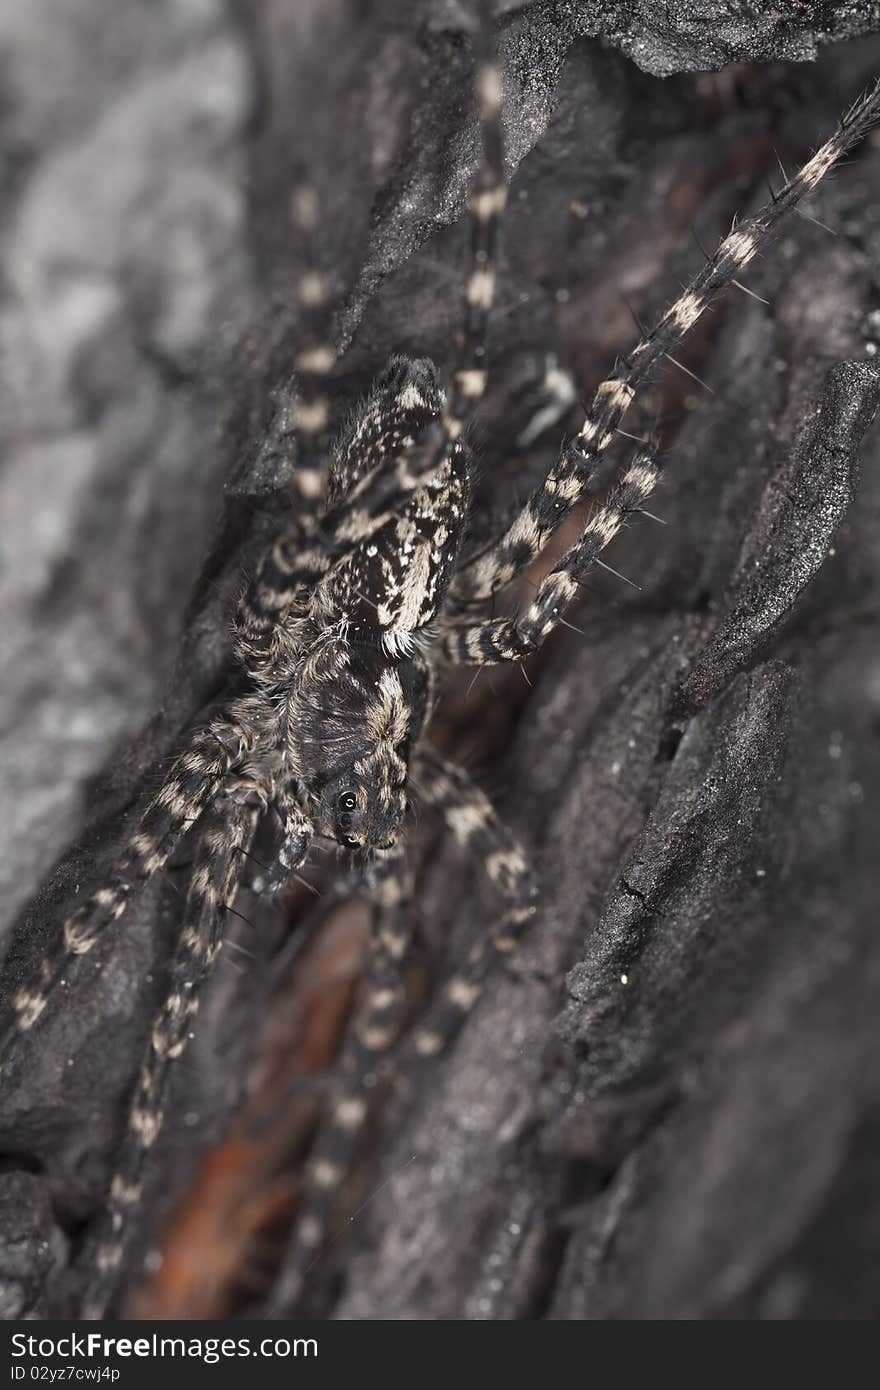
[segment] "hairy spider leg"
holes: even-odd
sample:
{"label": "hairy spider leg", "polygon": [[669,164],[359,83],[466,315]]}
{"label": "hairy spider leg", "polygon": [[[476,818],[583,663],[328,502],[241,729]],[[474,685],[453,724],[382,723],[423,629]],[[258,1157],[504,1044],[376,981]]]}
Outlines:
{"label": "hairy spider leg", "polygon": [[445,441],[456,441],[485,391],[487,381],[486,348],[490,312],[494,298],[499,227],[507,196],[504,174],[504,155],[502,126],[503,82],[494,52],[490,11],[486,0],[478,0],[476,7],[478,20],[473,37],[475,64],[474,82],[478,105],[479,127],[482,156],[469,199],[471,267],[465,285],[465,318],[462,343],[442,416]]}
{"label": "hairy spider leg", "polygon": [[650,445],[635,454],[604,501],[589,517],[578,540],[564,555],[542,582],[529,606],[515,618],[491,619],[448,628],[443,635],[443,650],[452,663],[460,665],[482,665],[520,661],[538,649],[563,618],[565,611],[577,595],[579,587],[602,551],[614,538],[630,516],[641,511],[659,481],[660,465],[655,445]]}
{"label": "hairy spider leg", "polygon": [[318,542],[309,542],[298,528],[292,532],[286,529],[265,552],[252,579],[241,596],[233,621],[233,636],[236,656],[247,672],[264,685],[270,685],[287,673],[292,655],[296,657],[297,612],[298,599],[307,595],[328,569],[329,558]]}
{"label": "hairy spider leg", "polygon": [[412,882],[399,850],[393,850],[376,863],[372,886],[372,936],[367,972],[362,985],[356,1018],[347,1038],[331,1108],[322,1123],[306,1169],[298,1215],[272,1291],[267,1316],[287,1317],[301,1298],[308,1273],[320,1259],[332,1232],[334,1202],[348,1173],[351,1160],[368,1113],[370,1095],[379,1077],[383,1059],[398,1037],[405,998],[403,967],[411,942],[415,921],[409,907],[412,895]]}
{"label": "hairy spider leg", "polygon": [[327,381],[338,359],[329,333],[334,297],[333,279],[322,263],[320,235],[320,203],[315,189],[306,181],[296,186],[291,199],[292,224],[300,238],[302,271],[294,290],[298,311],[297,325],[298,345],[292,364],[297,387],[290,428],[283,439],[293,441],[297,458],[292,480],[297,499],[292,520],[280,539],[263,556],[254,579],[241,597],[235,623],[242,655],[267,656],[280,618],[288,611],[301,584],[307,580],[309,540],[328,501],[330,409]]}
{"label": "hairy spider leg", "polygon": [[405,1066],[410,1059],[427,1060],[445,1050],[480,997],[487,977],[499,959],[509,959],[537,912],[538,887],[525,854],[515,836],[498,815],[485,793],[474,783],[463,768],[438,756],[433,750],[421,750],[417,765],[418,785],[426,801],[439,810],[457,843],[481,864],[506,907],[487,935],[472,946],[462,967],[448,980],[424,1019],[403,1045],[400,1066]]}
{"label": "hairy spider leg", "polygon": [[276,788],[273,804],[281,825],[281,837],[275,853],[275,860],[260,876],[255,888],[261,895],[269,896],[283,889],[290,881],[294,873],[304,862],[314,835],[314,826],[298,795],[295,786],[288,782]]}
{"label": "hairy spider leg", "polygon": [[583,501],[600,457],[612,441],[628,407],[657,364],[669,354],[749,262],[763,250],[783,220],[880,118],[880,81],[842,119],[838,129],[763,208],[736,223],[683,292],[626,356],[618,359],[611,376],[599,385],[579,433],[564,446],[557,462],[501,538],[458,575],[450,591],[460,604],[485,600],[512,581],[533,560],[576,505]]}
{"label": "hairy spider leg", "polygon": [[71,964],[71,958],[89,953],[106,930],[122,916],[131,898],[165,865],[179,842],[215,796],[235,763],[245,754],[254,738],[254,701],[247,697],[232,703],[206,726],[196,730],[160,790],[148,805],[124,851],[109,872],[106,882],[65,921],[58,944],[43,958],[33,978],[12,993],[0,1044],[0,1057],[4,1057],[17,1036],[28,1032],[42,1015],[49,997]]}
{"label": "hairy spider leg", "polygon": [[[32,979],[13,993],[0,1040],[0,1058],[4,1058],[15,1038],[31,1029],[45,1009],[48,998],[67,970],[71,957],[89,953],[105,930],[122,916],[131,898],[166,864],[180,840],[218,794],[233,768],[255,750],[259,729],[269,723],[265,698],[257,693],[232,702],[206,726],[196,729],[159,792],[150,802],[123,853],[110,870],[107,881],[65,921],[59,946],[44,957]],[[295,846],[301,848],[303,859],[307,851],[309,823],[285,792],[274,790],[273,799],[281,798],[280,809],[285,828],[286,866],[292,871],[297,866],[291,857]],[[300,553],[298,567],[290,561],[291,589],[295,593],[333,570],[333,555],[308,550]],[[290,635],[276,617],[276,634],[268,650],[262,650],[265,681],[289,676],[289,663],[282,667],[281,656],[289,658]],[[335,563],[342,564],[355,542],[346,541]],[[250,673],[260,672],[258,659],[248,650]],[[238,629],[239,655],[243,652],[245,639]]]}
{"label": "hairy spider leg", "polygon": [[201,836],[187,899],[183,927],[171,969],[168,994],[153,1023],[149,1043],[129,1108],[127,1129],[119,1151],[106,1205],[87,1242],[84,1263],[92,1272],[84,1300],[83,1317],[94,1319],[103,1317],[114,1300],[136,1209],[141,1197],[145,1164],[160,1132],[164,1118],[171,1065],[185,1051],[203,987],[222,943],[226,906],[234,894],[241,853],[249,848],[260,812],[255,805],[232,803],[228,811],[210,815]]}
{"label": "hairy spider leg", "polygon": [[330,309],[333,293],[331,277],[322,266],[319,236],[319,202],[315,189],[304,183],[295,190],[292,201],[293,224],[302,233],[304,270],[296,286],[296,296],[300,312],[298,327],[298,345],[293,362],[298,388],[293,420],[297,454],[294,484],[299,496],[301,514],[306,520],[316,517],[327,499],[327,448],[330,423],[329,399],[326,384],[338,357],[329,335]]}

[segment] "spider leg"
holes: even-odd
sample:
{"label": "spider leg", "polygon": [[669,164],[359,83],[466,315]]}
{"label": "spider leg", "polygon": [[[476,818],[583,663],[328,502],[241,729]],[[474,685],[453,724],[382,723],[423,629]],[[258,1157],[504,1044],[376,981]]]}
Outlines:
{"label": "spider leg", "polygon": [[301,259],[304,269],[294,290],[299,310],[297,325],[299,345],[293,359],[297,398],[285,418],[284,441],[293,440],[297,461],[292,479],[297,498],[293,522],[262,557],[253,580],[240,599],[235,626],[245,660],[252,651],[257,657],[270,647],[274,629],[291,606],[300,587],[321,572],[323,559],[320,545],[314,544],[319,520],[326,506],[329,476],[328,434],[331,422],[327,381],[338,360],[329,332],[334,287],[331,275],[323,268],[319,232],[319,200],[313,187],[305,181],[296,188],[291,203],[293,225],[301,240]]}
{"label": "spider leg", "polygon": [[304,271],[296,287],[300,318],[298,325],[299,345],[292,364],[297,377],[297,399],[293,412],[293,434],[298,449],[294,482],[298,495],[300,519],[307,527],[324,507],[327,491],[327,438],[330,416],[326,382],[336,363],[336,352],[328,333],[332,288],[331,278],[322,267],[319,238],[319,202],[315,190],[305,183],[295,191],[292,201],[293,224],[302,236]]}
{"label": "spider leg", "polygon": [[122,1263],[131,1233],[133,1213],[141,1197],[143,1169],[161,1130],[165,1112],[170,1066],[186,1048],[193,1018],[199,1006],[201,990],[220,949],[226,903],[234,894],[242,850],[246,850],[254,833],[259,812],[256,806],[230,800],[223,813],[213,813],[202,834],[187,898],[184,926],[173,962],[168,995],[154,1021],[149,1044],[129,1110],[128,1127],[120,1149],[105,1208],[85,1251],[91,1274],[85,1298],[83,1316],[94,1319],[103,1317],[115,1296]]}
{"label": "spider leg", "polygon": [[469,200],[470,244],[470,267],[465,286],[465,318],[456,360],[438,424],[425,429],[412,448],[405,452],[392,469],[385,464],[347,498],[347,518],[337,520],[336,539],[362,542],[389,520],[401,498],[431,478],[458,443],[467,422],[486,390],[486,339],[495,285],[498,232],[507,197],[501,117],[503,97],[502,75],[493,55],[491,10],[487,0],[474,0],[476,19],[473,40],[481,158]]}
{"label": "spider leg", "polygon": [[275,791],[273,803],[281,821],[282,837],[275,853],[274,861],[264,873],[254,880],[253,889],[261,895],[271,895],[281,890],[289,881],[293,874],[304,862],[314,835],[314,826],[297,796],[295,787],[290,784],[284,784]]}
{"label": "spider leg", "polygon": [[634,456],[603,503],[586,522],[582,535],[540,584],[533,600],[521,614],[513,618],[490,619],[447,628],[442,638],[443,652],[456,665],[484,665],[521,660],[539,648],[550,633],[560,622],[592,565],[625,523],[628,516],[641,510],[659,480],[660,468],[655,447],[650,445]]}
{"label": "spider leg", "polygon": [[391,852],[377,864],[373,885],[373,919],[371,951],[357,1016],[345,1046],[336,1093],[325,1125],[321,1128],[306,1171],[298,1219],[274,1285],[266,1316],[287,1317],[300,1299],[309,1270],[317,1263],[331,1231],[334,1201],[349,1170],[351,1158],[367,1116],[370,1091],[377,1080],[382,1059],[398,1035],[404,995],[403,968],[414,924],[407,907],[411,894],[411,879],[397,852]]}
{"label": "spider leg", "polygon": [[509,959],[536,912],[537,887],[521,845],[497,814],[487,796],[460,767],[423,748],[417,764],[418,785],[427,802],[439,809],[458,844],[483,862],[489,878],[507,905],[492,929],[472,947],[462,968],[448,981],[423,1022],[406,1041],[403,1058],[427,1059],[437,1055],[452,1041],[479,998],[486,979],[499,959]]}
{"label": "spider leg", "polygon": [[465,323],[458,363],[452,373],[451,386],[442,416],[444,440],[441,452],[460,436],[468,419],[484,394],[487,380],[486,345],[489,317],[494,297],[498,235],[501,216],[506,205],[507,191],[504,179],[504,153],[501,117],[503,100],[502,75],[493,51],[491,11],[487,0],[476,0],[477,22],[473,37],[476,67],[474,83],[478,104],[481,162],[470,194],[471,266],[466,285]]}
{"label": "spider leg", "polygon": [[264,554],[254,575],[241,597],[233,621],[236,655],[245,668],[255,674],[268,673],[270,680],[291,640],[291,628],[295,629],[297,600],[317,583],[328,568],[328,559],[322,547],[306,537],[297,525],[283,531]]}
{"label": "spider leg", "polygon": [[146,807],[136,830],[102,886],[65,921],[59,945],[43,958],[34,977],[12,995],[0,1039],[0,1057],[5,1057],[16,1037],[30,1030],[42,1014],[49,997],[69,967],[71,958],[91,951],[106,929],[120,918],[132,896],[165,865],[182,837],[214,798],[232,767],[248,750],[255,737],[254,701],[246,697],[232,704],[192,735],[187,750],[178,758],[162,788]]}
{"label": "spider leg", "polygon": [[584,499],[602,453],[607,449],[635,395],[658,364],[673,351],[707,309],[765,246],[784,219],[839,161],[848,150],[868,133],[880,116],[880,82],[845,115],[838,129],[764,207],[735,225],[683,292],[627,355],[619,358],[610,377],[599,385],[579,433],[564,446],[556,464],[499,541],[460,573],[451,590],[458,603],[483,601],[511,582],[539,553],[573,508]]}

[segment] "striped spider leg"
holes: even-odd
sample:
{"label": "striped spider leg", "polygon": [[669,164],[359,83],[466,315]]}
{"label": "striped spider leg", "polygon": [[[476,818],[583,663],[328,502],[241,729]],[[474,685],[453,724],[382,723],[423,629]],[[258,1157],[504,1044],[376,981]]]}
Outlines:
{"label": "striped spider leg", "polygon": [[167,1087],[171,1065],[183,1052],[200,1003],[200,989],[208,977],[221,946],[225,907],[234,895],[241,854],[247,852],[256,827],[259,802],[266,788],[242,778],[226,792],[229,802],[223,813],[210,813],[200,839],[185,907],[184,922],[170,974],[169,992],[152,1025],[148,1048],[130,1105],[127,1130],[119,1150],[105,1208],[90,1234],[81,1260],[89,1278],[81,1315],[89,1319],[102,1318],[113,1301],[131,1229],[131,1214],[140,1203],[145,1165],[160,1133],[165,1115]]}
{"label": "striped spider leg", "polygon": [[602,454],[609,446],[639,388],[649,381],[653,370],[672,354],[702,315],[767,245],[787,216],[880,120],[880,81],[848,110],[834,133],[787,183],[759,211],[737,222],[690,283],[656,323],[625,356],[618,358],[611,375],[598,386],[579,432],[564,445],[557,462],[500,539],[482,555],[458,572],[451,590],[451,599],[463,605],[487,600],[510,583],[540,552],[574,507],[585,500]]}

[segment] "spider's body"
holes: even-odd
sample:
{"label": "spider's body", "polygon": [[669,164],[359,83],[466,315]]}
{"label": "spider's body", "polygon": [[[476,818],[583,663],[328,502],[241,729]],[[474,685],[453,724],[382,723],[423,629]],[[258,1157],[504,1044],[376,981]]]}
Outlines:
{"label": "spider's body", "polygon": [[393,358],[332,449],[327,481],[329,514],[345,518],[335,534],[349,543],[341,558],[321,543],[321,526],[311,540],[297,528],[274,543],[241,605],[237,628],[238,655],[262,704],[262,728],[254,732],[263,762],[272,761],[271,786],[284,786],[301,815],[280,851],[285,869],[294,870],[305,860],[312,830],[365,853],[392,847],[405,812],[408,763],[426,716],[430,680],[429,653],[434,625],[448,590],[466,525],[470,490],[469,453],[460,440],[450,444],[428,479],[411,489],[388,519],[345,503],[370,475],[382,480],[400,457],[437,422],[444,401],[429,361]]}
{"label": "spider's body", "polygon": [[[105,882],[63,925],[61,946],[11,997],[5,1044],[34,1028],[74,956],[88,954],[140,887],[166,864],[183,835],[196,826],[197,846],[185,916],[165,1003],[152,1028],[107,1204],[83,1250],[90,1316],[103,1314],[115,1294],[146,1160],[162,1126],[169,1064],[183,1051],[204,979],[219,949],[222,913],[242,876],[240,866],[264,815],[281,829],[261,887],[276,890],[304,863],[314,836],[327,836],[351,850],[378,903],[369,978],[327,1125],[318,1138],[305,1185],[303,1210],[275,1288],[274,1309],[289,1312],[326,1235],[330,1205],[364,1116],[377,1059],[396,1039],[402,995],[401,966],[410,934],[395,866],[410,773],[416,770],[420,795],[439,810],[459,844],[480,854],[506,906],[443,989],[412,1040],[415,1056],[431,1057],[443,1047],[474,1004],[496,956],[510,951],[535,912],[535,888],[522,851],[464,772],[443,762],[422,740],[438,676],[446,665],[517,662],[537,649],[559,622],[600,553],[649,498],[660,477],[656,446],[645,440],[520,613],[507,618],[472,611],[515,581],[587,496],[597,467],[641,384],[764,244],[781,219],[870,127],[880,110],[878,91],[855,106],[838,131],[767,206],[735,227],[684,292],[597,389],[581,427],[503,536],[469,564],[462,557],[472,486],[472,459],[463,431],[486,386],[486,330],[493,292],[496,231],[505,200],[500,123],[502,80],[485,49],[475,72],[485,158],[471,199],[472,263],[466,287],[465,328],[447,388],[428,360],[393,357],[332,447],[325,442],[329,413],[324,382],[336,359],[326,340],[327,280],[309,266],[298,287],[305,339],[295,361],[299,390],[296,416],[297,471],[289,521],[261,560],[234,619],[237,692],[194,732]],[[295,202],[301,228],[315,230],[315,200],[305,189]]]}

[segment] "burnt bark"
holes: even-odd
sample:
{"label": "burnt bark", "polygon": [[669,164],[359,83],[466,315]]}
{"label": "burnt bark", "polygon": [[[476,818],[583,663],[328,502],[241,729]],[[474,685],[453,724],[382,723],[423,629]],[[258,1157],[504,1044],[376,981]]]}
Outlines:
{"label": "burnt bark", "polygon": [[[668,464],[653,519],[631,527],[608,560],[639,589],[603,572],[529,670],[455,679],[431,737],[470,766],[533,857],[542,887],[540,918],[513,966],[494,979],[456,1046],[428,1070],[385,1090],[345,1201],[363,1210],[317,1274],[311,1304],[322,1316],[480,1318],[874,1317],[880,1309],[877,1038],[878,522],[880,147],[870,139],[817,195],[790,225],[746,277],[764,304],[734,290],[700,327],[681,359],[714,393],[669,365],[626,425],[636,433],[660,419]],[[338,297],[338,418],[393,350],[453,361],[466,245],[460,217],[476,150],[464,3],[118,3],[114,22],[85,0],[65,13],[36,2],[0,19],[3,627],[1,911],[9,944],[3,988],[25,976],[81,892],[98,883],[189,720],[216,695],[228,672],[228,619],[241,577],[285,503],[299,251],[290,227],[290,189],[305,170],[317,186]],[[526,448],[548,357],[567,368],[582,400],[635,335],[629,309],[649,321],[700,263],[700,248],[766,195],[765,179],[805,157],[880,66],[877,5],[780,6],[737,20],[709,0],[678,7],[540,0],[496,5],[511,191],[492,334],[492,385],[473,432],[482,463],[473,544],[506,521],[578,421],[578,400]],[[319,1084],[300,1077],[332,1064],[364,953],[362,909],[315,906],[299,891],[282,910],[243,899],[230,936],[249,953],[223,953],[154,1163],[129,1279],[134,1311],[224,1317],[248,1307],[254,1234],[280,1239],[294,1211],[272,1195],[302,1157]],[[100,1203],[181,909],[187,854],[135,904],[100,958],[83,960],[4,1078],[0,1140],[0,1307],[7,1318],[75,1308],[78,1250]],[[428,821],[414,832],[421,950],[412,972],[412,1013],[498,908],[489,888]],[[221,1242],[204,1162],[234,1137],[261,1151],[246,1172],[257,1221],[221,1206]],[[145,1242],[173,1265],[184,1236],[212,1277],[142,1275]],[[256,1123],[282,1096],[297,1113],[280,1131]]]}

